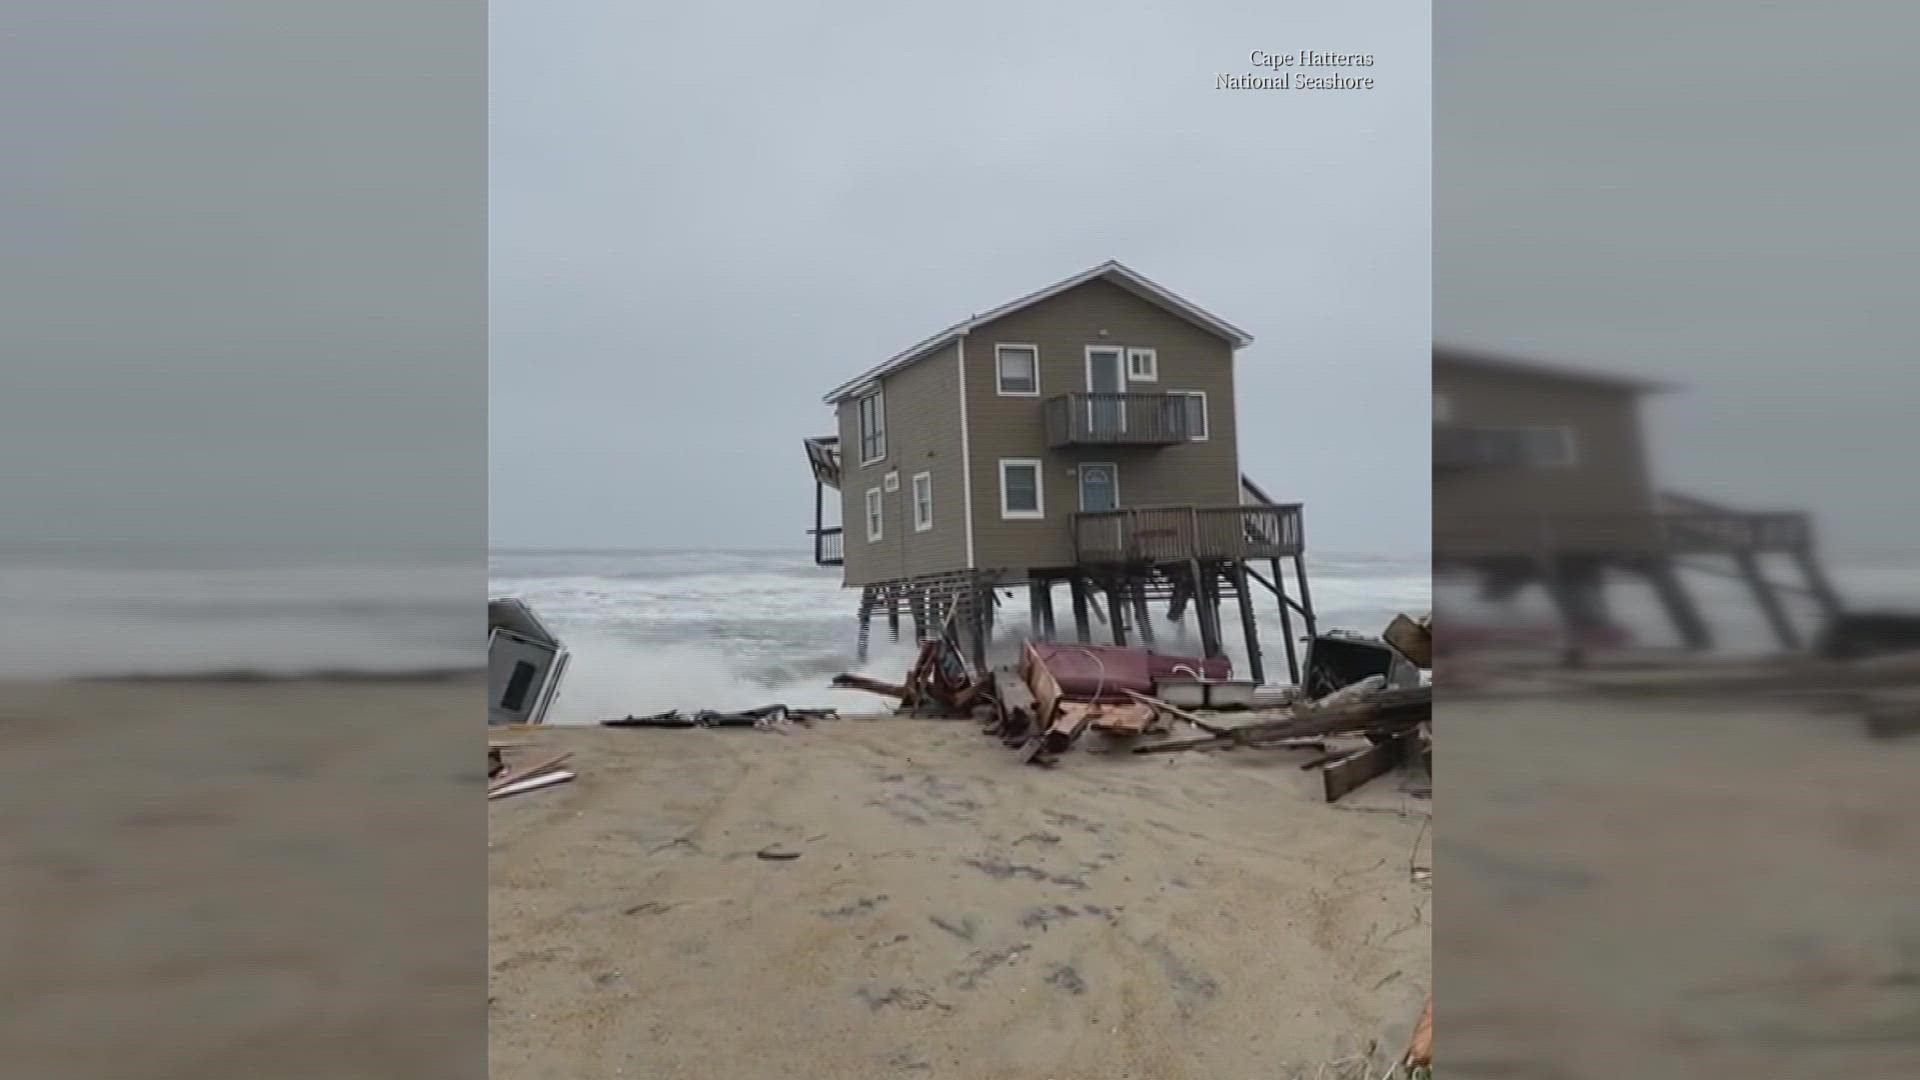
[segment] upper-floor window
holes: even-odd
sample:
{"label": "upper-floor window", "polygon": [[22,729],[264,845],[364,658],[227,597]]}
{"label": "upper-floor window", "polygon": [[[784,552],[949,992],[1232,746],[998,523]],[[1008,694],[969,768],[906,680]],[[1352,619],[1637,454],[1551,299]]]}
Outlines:
{"label": "upper-floor window", "polygon": [[916,532],[929,531],[933,526],[933,501],[932,480],[930,472],[919,472],[912,477],[912,491],[914,526]]}
{"label": "upper-floor window", "polygon": [[881,488],[868,488],[865,494],[865,510],[867,537],[868,542],[877,542],[883,538],[883,497]]}
{"label": "upper-floor window", "polygon": [[1038,379],[1038,351],[1036,346],[1017,344],[996,345],[996,365],[997,393],[1007,396],[1037,396],[1039,392]]}
{"label": "upper-floor window", "polygon": [[1206,441],[1210,438],[1207,394],[1203,391],[1169,391],[1169,396],[1180,411],[1181,429],[1190,441]]}
{"label": "upper-floor window", "polygon": [[1006,519],[1036,519],[1044,517],[1042,463],[1036,459],[1000,459],[1001,515]]}
{"label": "upper-floor window", "polygon": [[882,392],[877,392],[860,399],[858,403],[858,428],[860,461],[862,465],[872,464],[885,458],[887,451],[884,398]]}
{"label": "upper-floor window", "polygon": [[1126,355],[1128,380],[1142,382],[1157,382],[1158,375],[1156,350],[1149,348],[1128,348]]}

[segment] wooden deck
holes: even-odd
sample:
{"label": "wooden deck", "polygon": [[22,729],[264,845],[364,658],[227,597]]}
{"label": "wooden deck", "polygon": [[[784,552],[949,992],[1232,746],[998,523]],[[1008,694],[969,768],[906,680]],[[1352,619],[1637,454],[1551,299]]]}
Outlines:
{"label": "wooden deck", "polygon": [[1072,523],[1075,558],[1082,565],[1183,562],[1192,559],[1244,559],[1298,556],[1304,550],[1303,525],[1300,503],[1206,507],[1182,506],[1124,509],[1106,512],[1074,514]]}

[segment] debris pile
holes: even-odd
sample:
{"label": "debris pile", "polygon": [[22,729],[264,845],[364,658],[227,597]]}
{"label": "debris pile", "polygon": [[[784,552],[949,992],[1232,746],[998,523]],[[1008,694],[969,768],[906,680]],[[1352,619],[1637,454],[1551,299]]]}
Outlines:
{"label": "debris pile", "polygon": [[838,718],[835,709],[800,709],[779,703],[736,712],[702,710],[689,714],[674,709],[650,715],[604,719],[599,724],[606,727],[643,727],[684,729],[695,728],[743,727],[777,731],[782,725],[795,724],[810,726],[814,721]]}
{"label": "debris pile", "polygon": [[526,744],[490,741],[488,745],[488,800],[497,799],[541,789],[574,780],[576,773],[562,767],[571,757],[571,753],[559,753],[541,757]]}

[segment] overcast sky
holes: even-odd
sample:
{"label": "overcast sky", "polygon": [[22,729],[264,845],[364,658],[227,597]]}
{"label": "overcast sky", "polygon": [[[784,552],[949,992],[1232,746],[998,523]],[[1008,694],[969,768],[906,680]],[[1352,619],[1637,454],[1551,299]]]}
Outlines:
{"label": "overcast sky", "polygon": [[[1276,497],[1305,501],[1310,539],[1322,550],[1424,553],[1429,529],[1430,37],[1425,3],[977,4],[934,10],[899,4],[839,5],[833,18],[791,5],[643,6],[604,0],[496,0],[491,21],[491,523],[495,546],[802,548],[813,497],[799,439],[832,429],[822,392],[953,321],[1114,257],[1252,332],[1257,342],[1238,356],[1244,468]],[[1217,73],[1249,73],[1252,50],[1375,53],[1374,92],[1322,93],[1215,90]]]}
{"label": "overcast sky", "polygon": [[1919,555],[1920,487],[1913,479],[1915,405],[1920,403],[1920,318],[1915,309],[1920,220],[1914,204],[1920,134],[1913,123],[1913,43],[1920,38],[1920,16],[1910,5],[1621,2],[1585,5],[1466,0],[1435,5],[1435,329],[1440,338],[1685,383],[1689,391],[1654,400],[1649,413],[1656,466],[1668,488],[1759,509],[1813,509],[1828,548],[1846,556]]}

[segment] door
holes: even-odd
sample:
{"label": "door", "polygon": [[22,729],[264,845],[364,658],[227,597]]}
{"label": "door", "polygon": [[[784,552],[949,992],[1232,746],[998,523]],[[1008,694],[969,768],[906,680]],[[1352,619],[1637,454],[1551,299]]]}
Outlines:
{"label": "door", "polygon": [[1114,438],[1125,431],[1126,419],[1122,396],[1126,387],[1126,370],[1123,350],[1116,348],[1090,347],[1087,351],[1088,435],[1096,440]]}
{"label": "door", "polygon": [[1118,509],[1117,466],[1109,463],[1083,463],[1078,467],[1080,511],[1091,513],[1107,512]]}

